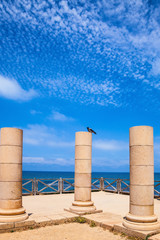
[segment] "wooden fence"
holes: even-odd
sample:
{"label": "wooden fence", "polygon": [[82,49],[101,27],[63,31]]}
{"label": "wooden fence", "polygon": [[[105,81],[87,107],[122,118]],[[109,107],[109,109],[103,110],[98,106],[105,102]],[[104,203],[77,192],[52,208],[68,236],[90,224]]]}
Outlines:
{"label": "wooden fence", "polygon": [[[31,195],[50,194],[74,193],[74,178],[61,178],[57,179],[53,178],[55,179],[23,179],[22,182],[22,194],[25,195]],[[129,194],[130,189],[129,184],[129,179],[122,179],[106,178],[100,177],[102,178],[92,178],[91,186],[91,190],[94,191],[100,191],[111,192],[121,194]],[[156,197],[160,197],[160,181],[155,181],[154,190],[154,196]]]}

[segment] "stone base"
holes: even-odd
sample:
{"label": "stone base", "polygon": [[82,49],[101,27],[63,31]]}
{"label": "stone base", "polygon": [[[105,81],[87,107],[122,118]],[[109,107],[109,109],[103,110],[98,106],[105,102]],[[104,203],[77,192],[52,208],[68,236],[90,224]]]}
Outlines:
{"label": "stone base", "polygon": [[128,213],[125,218],[127,220],[133,222],[134,222],[138,223],[136,222],[141,223],[152,223],[157,222],[158,218],[156,215],[146,216],[142,216],[134,215],[130,213]]}
{"label": "stone base", "polygon": [[91,201],[83,202],[79,201],[75,201],[72,203],[72,207],[71,207],[68,209],[64,209],[64,210],[80,215],[95,213],[98,213],[103,211],[101,210],[96,210],[96,207],[95,207],[93,202]]}
{"label": "stone base", "polygon": [[123,226],[125,225],[121,224],[115,224],[114,227],[114,231],[118,232],[123,233],[126,235],[139,238],[142,239],[147,239],[147,238],[159,233],[160,231],[160,229],[148,231],[138,230],[127,228]]}
{"label": "stone base", "polygon": [[15,209],[0,209],[0,223],[10,223],[22,221],[26,220],[28,218],[28,214],[26,213],[24,208],[22,207],[23,208]]}
{"label": "stone base", "polygon": [[27,219],[28,219],[28,214],[26,213],[18,215],[9,215],[11,216],[7,215],[0,215],[0,223],[10,223],[23,221]]}
{"label": "stone base", "polygon": [[103,212],[103,210],[99,210],[89,211],[84,212],[82,211],[80,212],[78,208],[76,212],[76,210],[72,210],[71,208],[69,209],[63,209],[66,211],[77,215],[81,215],[92,214],[99,213]]}
{"label": "stone base", "polygon": [[26,211],[24,207],[20,207],[22,208],[12,209],[4,209],[0,208],[0,216],[3,215],[17,215],[25,213],[25,211]]}
{"label": "stone base", "polygon": [[152,231],[160,229],[160,222],[156,221],[152,222],[148,222],[144,221],[145,222],[132,221],[125,219],[123,219],[123,223],[122,223],[124,227],[127,227],[125,228],[134,230],[143,231]]}

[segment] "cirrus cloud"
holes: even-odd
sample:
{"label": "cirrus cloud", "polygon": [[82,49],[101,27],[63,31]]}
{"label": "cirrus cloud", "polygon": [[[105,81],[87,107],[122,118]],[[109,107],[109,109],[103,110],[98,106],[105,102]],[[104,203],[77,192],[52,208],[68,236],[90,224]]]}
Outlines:
{"label": "cirrus cloud", "polygon": [[[103,0],[87,1],[45,1],[47,0],[33,1],[31,0],[23,1],[18,0],[13,2],[3,1],[0,3],[1,25],[0,39],[1,61],[1,72],[7,76],[14,76],[21,84],[22,88],[27,84],[30,89],[37,89],[46,96],[52,96],[71,101],[86,104],[97,104],[103,106],[113,105],[117,107],[130,105],[135,106],[133,99],[137,98],[141,99],[143,105],[152,101],[153,103],[158,100],[158,96],[150,91],[159,90],[159,79],[158,60],[160,53],[160,22],[159,18],[160,6],[157,1],[147,1],[139,0],[131,1],[125,0],[107,1]],[[152,104],[155,108],[158,105]],[[150,71],[155,76],[151,76]]]}

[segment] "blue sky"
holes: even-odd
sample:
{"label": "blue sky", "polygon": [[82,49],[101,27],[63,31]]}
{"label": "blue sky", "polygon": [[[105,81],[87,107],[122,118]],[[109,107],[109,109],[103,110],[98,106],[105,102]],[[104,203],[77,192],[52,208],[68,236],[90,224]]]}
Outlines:
{"label": "blue sky", "polygon": [[158,0],[137,0],[133,1],[127,0],[64,1],[40,0],[16,0],[10,1],[2,0],[0,4],[0,121],[0,127],[17,127],[24,130],[23,170],[74,171],[74,140],[76,131],[85,131],[87,126],[93,128],[98,134],[93,136],[93,171],[129,171],[129,152],[128,148],[129,128],[138,125],[149,125],[154,127],[155,155],[155,171],[160,172],[160,14],[160,4]]}

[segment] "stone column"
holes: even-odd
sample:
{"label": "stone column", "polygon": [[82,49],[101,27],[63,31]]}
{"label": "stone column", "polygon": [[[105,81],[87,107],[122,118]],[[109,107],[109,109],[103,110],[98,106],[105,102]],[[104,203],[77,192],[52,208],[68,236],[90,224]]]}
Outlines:
{"label": "stone column", "polygon": [[72,206],[70,209],[71,211],[79,213],[89,213],[93,212],[97,209],[96,208],[91,200],[91,177],[92,157],[92,134],[88,132],[78,132],[76,133],[75,144],[75,184],[74,203],[73,201]]}
{"label": "stone column", "polygon": [[0,157],[0,222],[13,222],[22,221],[28,218],[28,216],[25,212],[25,210],[22,206],[22,158],[23,136],[23,131],[19,129],[13,128],[1,128],[1,134]]}
{"label": "stone column", "polygon": [[153,145],[153,128],[148,126],[138,126],[130,128],[129,134],[130,154],[130,208],[129,212],[123,222],[123,225],[128,228],[139,230],[154,230],[160,227],[159,223],[158,223],[156,215],[154,215],[154,168]]}

